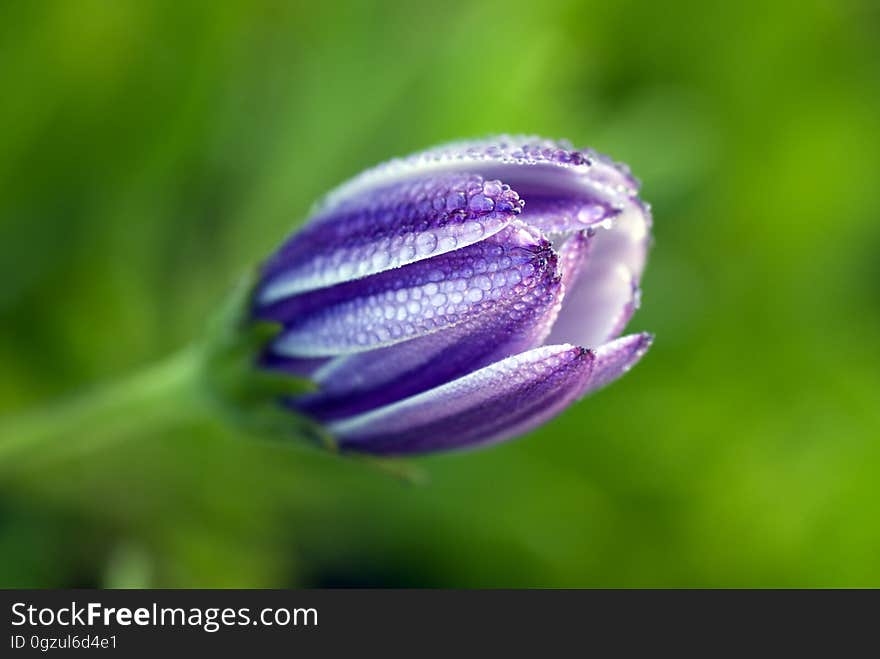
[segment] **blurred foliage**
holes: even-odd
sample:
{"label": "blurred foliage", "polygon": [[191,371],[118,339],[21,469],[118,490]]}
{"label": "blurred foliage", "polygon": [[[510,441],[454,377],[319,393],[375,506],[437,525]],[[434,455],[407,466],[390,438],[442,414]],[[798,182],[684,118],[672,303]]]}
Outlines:
{"label": "blurred foliage", "polygon": [[235,282],[301,221],[318,195],[369,164],[446,140],[502,132],[540,133],[595,147],[631,164],[654,207],[656,242],[644,283],[644,305],[629,327],[658,335],[650,354],[627,377],[522,440],[487,450],[418,459],[431,483],[412,487],[362,464],[319,452],[245,439],[211,421],[195,421],[14,474],[0,483],[0,584],[7,586],[269,586],[362,585],[443,586],[880,586],[880,259],[880,121],[880,10],[875,2],[758,0],[729,3],[622,1],[308,3],[239,1],[210,3],[73,0],[3,4],[0,10],[0,316],[0,414],[28,409],[150,364],[194,339]]}

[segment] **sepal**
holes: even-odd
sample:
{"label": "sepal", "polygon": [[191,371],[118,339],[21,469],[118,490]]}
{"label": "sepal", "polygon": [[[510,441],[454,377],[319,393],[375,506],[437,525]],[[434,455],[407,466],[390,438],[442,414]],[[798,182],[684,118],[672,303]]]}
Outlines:
{"label": "sepal", "polygon": [[212,403],[239,426],[257,434],[279,439],[302,438],[335,449],[335,441],[320,425],[280,404],[285,399],[313,391],[318,387],[310,379],[278,370],[262,368],[259,362],[266,348],[282,330],[282,324],[253,319],[250,312],[257,276],[253,272],[238,284],[220,311],[210,322],[204,343],[201,374],[203,389]]}

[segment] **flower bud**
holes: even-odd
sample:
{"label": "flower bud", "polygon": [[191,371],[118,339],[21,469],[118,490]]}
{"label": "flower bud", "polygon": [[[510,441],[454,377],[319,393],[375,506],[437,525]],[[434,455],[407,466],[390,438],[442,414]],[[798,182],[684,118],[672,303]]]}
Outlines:
{"label": "flower bud", "polygon": [[302,229],[292,236],[264,263],[246,301],[245,326],[268,322],[276,331],[247,348],[258,361],[260,374],[295,378],[313,383],[313,391],[295,390],[272,398],[286,413],[308,419],[333,437],[340,450],[387,455],[412,454],[476,446],[515,437],[553,417],[575,401],[622,375],[646,352],[652,338],[645,333],[618,338],[637,305],[651,227],[650,208],[637,197],[638,183],[626,168],[592,151],[576,150],[566,143],[526,137],[500,137],[442,146],[370,169],[329,193]]}

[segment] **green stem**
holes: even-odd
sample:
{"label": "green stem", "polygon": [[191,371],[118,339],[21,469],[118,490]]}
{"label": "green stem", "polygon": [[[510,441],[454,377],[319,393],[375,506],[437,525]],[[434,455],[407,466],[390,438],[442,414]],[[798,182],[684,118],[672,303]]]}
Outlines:
{"label": "green stem", "polygon": [[158,424],[176,422],[200,409],[197,382],[201,362],[201,350],[191,347],[153,366],[117,381],[98,387],[52,405],[19,415],[0,419],[0,474],[7,475],[32,464],[87,452],[112,439],[117,440],[146,427],[154,428]]}
{"label": "green stem", "polygon": [[[302,392],[308,383],[300,379],[269,373],[252,372],[251,351],[221,350],[197,343],[157,364],[118,380],[18,415],[0,418],[0,481],[36,473],[69,460],[86,457],[110,444],[140,434],[153,434],[192,420],[216,419],[220,414],[254,438],[306,439],[334,448],[333,439],[317,425],[276,405],[278,395]],[[396,460],[385,460],[364,456],[352,456],[362,463],[412,484],[424,482],[425,476],[418,468]]]}

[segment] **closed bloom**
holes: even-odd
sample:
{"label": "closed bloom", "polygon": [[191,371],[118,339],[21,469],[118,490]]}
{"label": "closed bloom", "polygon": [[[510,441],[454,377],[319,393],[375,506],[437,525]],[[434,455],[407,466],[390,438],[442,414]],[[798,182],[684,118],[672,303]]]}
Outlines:
{"label": "closed bloom", "polygon": [[502,137],[442,146],[367,170],[329,194],[302,228],[263,264],[249,303],[253,319],[277,323],[280,329],[263,348],[260,368],[307,377],[317,389],[284,400],[284,405],[320,423],[344,450],[391,455],[429,452],[480,445],[517,436],[555,416],[573,402],[622,375],[646,352],[652,338],[645,333],[618,338],[639,302],[639,281],[644,267],[651,226],[649,208],[637,196],[638,184],[627,168],[591,151],[575,150],[568,143],[521,137]]}

